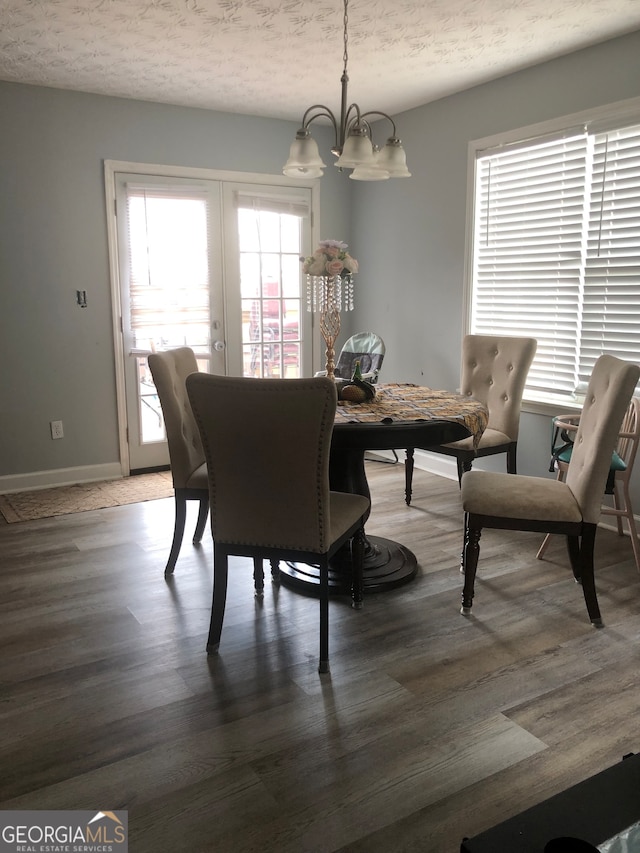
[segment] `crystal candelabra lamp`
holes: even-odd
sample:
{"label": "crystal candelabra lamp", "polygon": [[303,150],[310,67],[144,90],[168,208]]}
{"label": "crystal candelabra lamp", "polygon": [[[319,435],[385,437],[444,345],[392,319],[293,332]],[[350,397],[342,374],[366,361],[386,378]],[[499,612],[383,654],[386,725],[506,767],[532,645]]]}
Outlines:
{"label": "crystal candelabra lamp", "polygon": [[320,330],[326,346],[326,373],[331,379],[335,379],[335,344],[341,328],[340,312],[354,310],[354,287],[353,276],[358,270],[358,263],[346,252],[347,244],[334,240],[324,240],[312,256],[303,259],[303,270],[307,275],[307,289],[306,294],[307,310],[320,315]]}

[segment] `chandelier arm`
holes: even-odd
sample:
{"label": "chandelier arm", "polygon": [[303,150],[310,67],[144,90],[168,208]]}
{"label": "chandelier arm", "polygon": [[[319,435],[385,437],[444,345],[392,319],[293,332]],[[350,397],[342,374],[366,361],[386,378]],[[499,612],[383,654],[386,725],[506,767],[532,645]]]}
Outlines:
{"label": "chandelier arm", "polygon": [[368,116],[376,115],[387,119],[391,123],[393,130],[392,134],[392,138],[397,138],[396,133],[396,126],[393,120],[388,114],[381,111],[376,110],[372,110],[361,114],[360,118],[363,119]]}
{"label": "chandelier arm", "polygon": [[[316,104],[309,107],[304,113],[301,127],[306,130],[310,124],[318,118],[325,117],[329,119],[337,133],[338,128],[338,123],[336,118],[330,108],[321,104]],[[313,115],[309,115],[315,110],[316,111]]]}
{"label": "chandelier arm", "polygon": [[358,104],[353,102],[344,112],[343,117],[343,125],[345,132],[345,139],[352,127],[356,127],[362,124],[363,115]]}

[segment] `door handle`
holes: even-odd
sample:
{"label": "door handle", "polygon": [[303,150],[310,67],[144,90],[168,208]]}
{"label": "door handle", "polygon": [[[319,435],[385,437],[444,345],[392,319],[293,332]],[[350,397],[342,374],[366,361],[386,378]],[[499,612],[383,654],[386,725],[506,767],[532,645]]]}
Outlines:
{"label": "door handle", "polygon": [[213,345],[213,349],[218,352],[222,352],[226,349],[226,345],[225,341],[220,340],[216,341],[215,341]]}

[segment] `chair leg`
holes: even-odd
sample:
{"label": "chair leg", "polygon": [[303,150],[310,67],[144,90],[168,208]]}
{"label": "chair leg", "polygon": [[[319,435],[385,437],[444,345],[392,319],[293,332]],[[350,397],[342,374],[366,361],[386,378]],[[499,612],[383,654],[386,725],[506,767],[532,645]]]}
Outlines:
{"label": "chair leg", "polygon": [[567,536],[566,540],[568,556],[574,577],[577,583],[582,583],[582,568],[580,552],[580,541],[578,536]]}
{"label": "chair leg", "polygon": [[320,625],[320,652],[318,672],[322,674],[329,672],[329,566],[327,554],[320,561],[319,571],[320,579],[319,597],[320,617],[319,621]]}
{"label": "chair leg", "polygon": [[594,573],[594,549],[597,524],[584,525],[580,546],[580,574],[584,597],[591,623],[595,627],[603,627],[596,591]]}
{"label": "chair leg", "polygon": [[462,602],[461,613],[464,615],[470,615],[473,601],[475,579],[479,554],[479,543],[481,535],[481,528],[471,527],[471,517],[469,513],[465,513],[465,526],[464,543],[462,555],[462,570],[464,573],[464,583],[462,595]]}
{"label": "chair leg", "polygon": [[208,516],[209,506],[209,501],[208,497],[200,498],[198,517],[192,541],[194,545],[198,545],[201,542]]}
{"label": "chair leg", "polygon": [[264,592],[264,578],[263,563],[261,558],[254,557],[254,565],[253,576],[255,593],[256,597],[262,597]]}
{"label": "chair leg", "polygon": [[[540,547],[536,555],[536,559],[542,559],[544,554],[546,551],[551,540],[551,534],[547,534]],[[564,472],[562,468],[558,468],[557,475],[557,479],[562,482],[564,479]],[[516,473],[515,468],[513,472],[508,471],[508,473]],[[515,455],[515,449],[514,452]]]}
{"label": "chair leg", "polygon": [[544,539],[536,555],[536,558],[541,560],[549,545],[551,540],[551,534],[547,534]]}
{"label": "chair leg", "polygon": [[175,517],[173,538],[169,557],[164,572],[165,578],[173,574],[181,546],[183,537],[186,519],[186,499],[180,494],[179,490],[175,490]]}
{"label": "chair leg", "polygon": [[280,561],[272,559],[270,562],[272,581],[274,584],[279,585],[281,579],[280,575],[279,562]]}
{"label": "chair leg", "polygon": [[517,444],[514,444],[508,448],[506,455],[507,472],[511,474],[517,474]]}
{"label": "chair leg", "polygon": [[629,484],[626,479],[623,483],[624,507],[629,529],[632,546],[638,572],[640,572],[640,545],[631,502],[629,490]]}
{"label": "chair leg", "polygon": [[208,655],[212,655],[218,652],[224,616],[226,601],[228,570],[228,555],[214,543],[214,574],[211,618],[206,650]]}
{"label": "chair leg", "polygon": [[459,486],[461,486],[462,477],[464,473],[472,470],[472,464],[471,460],[460,457],[456,457],[458,478],[459,482]]}
{"label": "chair leg", "polygon": [[414,466],[414,448],[406,448],[405,469],[405,503],[410,506],[412,494],[412,482]]}
{"label": "chair leg", "polygon": [[621,504],[618,488],[618,484],[614,478],[612,494],[613,500],[613,505],[615,510],[617,525],[618,535],[621,536],[624,534],[622,522],[622,515],[625,514]]}
{"label": "chair leg", "polygon": [[354,536],[351,545],[353,573],[352,586],[352,607],[355,609],[361,609],[363,605],[364,577],[363,578],[364,560],[364,532],[361,527]]}

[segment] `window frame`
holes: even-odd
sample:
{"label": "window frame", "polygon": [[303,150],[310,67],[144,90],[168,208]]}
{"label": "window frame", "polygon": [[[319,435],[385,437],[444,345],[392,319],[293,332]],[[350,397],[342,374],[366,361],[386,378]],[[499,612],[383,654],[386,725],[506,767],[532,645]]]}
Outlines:
{"label": "window frame", "polygon": [[[463,305],[463,334],[470,334],[473,314],[473,284],[476,217],[476,207],[475,190],[477,178],[478,158],[489,150],[535,144],[537,139],[547,139],[555,135],[561,137],[586,128],[591,132],[598,132],[625,124],[640,123],[640,98],[633,98],[604,106],[559,117],[532,125],[516,128],[487,137],[471,140],[468,144],[467,189],[467,202]],[[578,397],[571,397],[565,394],[540,393],[532,394],[526,388],[522,406],[524,411],[546,414],[557,413],[559,406],[568,411],[582,409],[582,400]]]}

